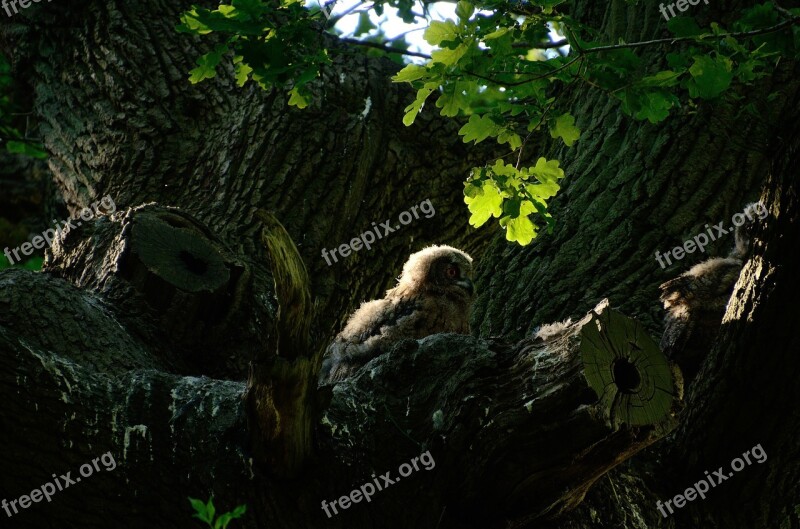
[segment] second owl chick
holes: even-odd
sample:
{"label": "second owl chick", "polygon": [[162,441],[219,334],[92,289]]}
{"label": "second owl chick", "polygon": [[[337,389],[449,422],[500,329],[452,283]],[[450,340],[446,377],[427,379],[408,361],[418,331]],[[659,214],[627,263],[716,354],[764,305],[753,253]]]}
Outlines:
{"label": "second owl chick", "polygon": [[387,291],[385,298],[364,303],[350,317],[343,331],[335,338],[326,351],[320,375],[320,383],[336,382],[348,377],[373,358],[389,350],[390,346],[402,339],[418,339],[437,333],[450,332],[464,334],[469,334],[469,314],[474,295],[474,286],[472,282],[472,258],[464,252],[452,247],[443,245],[429,247],[411,255],[405,264],[397,286]]}
{"label": "second owl chick", "polygon": [[[676,278],[660,285],[661,294],[660,298],[666,311],[664,332],[660,345],[661,349],[680,366],[687,381],[694,377],[717,335],[727,304],[744,263],[750,252],[752,236],[756,223],[755,209],[759,212],[758,220],[767,216],[763,205],[754,203],[746,206],[744,210],[746,221],[735,229],[735,245],[727,257],[712,258],[697,264]],[[764,216],[760,214],[763,208]]]}

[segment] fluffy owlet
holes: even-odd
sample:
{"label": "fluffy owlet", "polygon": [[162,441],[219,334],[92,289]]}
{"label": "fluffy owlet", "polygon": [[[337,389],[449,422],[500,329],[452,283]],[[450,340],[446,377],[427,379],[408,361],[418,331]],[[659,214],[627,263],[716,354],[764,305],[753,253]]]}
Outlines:
{"label": "fluffy owlet", "polygon": [[[667,355],[680,366],[687,381],[693,379],[717,336],[727,304],[744,263],[750,252],[752,236],[757,220],[765,218],[768,211],[760,204],[749,204],[745,209],[746,221],[735,229],[735,246],[727,257],[711,258],[696,265],[676,278],[660,285],[662,301],[666,310],[665,327],[660,346]],[[756,219],[755,210],[760,214]]]}
{"label": "fluffy owlet", "polygon": [[390,349],[393,344],[402,339],[418,339],[437,333],[449,332],[469,334],[468,318],[474,294],[471,257],[464,252],[448,246],[431,246],[411,255],[405,264],[397,286],[387,291],[385,298],[364,303],[350,317],[343,331],[338,334],[326,351],[320,375],[320,383],[337,382],[352,375],[356,370],[373,358]]}

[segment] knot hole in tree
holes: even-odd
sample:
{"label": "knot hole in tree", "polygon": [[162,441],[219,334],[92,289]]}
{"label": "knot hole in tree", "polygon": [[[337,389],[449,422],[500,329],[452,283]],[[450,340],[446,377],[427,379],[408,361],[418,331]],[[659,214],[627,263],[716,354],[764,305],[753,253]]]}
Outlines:
{"label": "knot hole in tree", "polygon": [[635,365],[626,359],[618,359],[613,362],[612,369],[614,382],[621,393],[628,394],[632,394],[636,392],[641,382],[641,377]]}
{"label": "knot hole in tree", "polygon": [[180,260],[184,262],[188,271],[198,276],[203,276],[208,271],[209,267],[208,263],[201,257],[198,257],[186,250],[181,250],[178,255]]}

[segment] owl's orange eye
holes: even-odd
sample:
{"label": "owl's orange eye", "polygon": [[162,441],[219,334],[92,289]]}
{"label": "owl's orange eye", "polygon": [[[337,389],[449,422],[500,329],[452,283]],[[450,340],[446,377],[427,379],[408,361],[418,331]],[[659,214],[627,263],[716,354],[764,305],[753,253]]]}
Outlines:
{"label": "owl's orange eye", "polygon": [[451,278],[456,278],[458,275],[458,271],[457,267],[451,265],[447,267],[446,272],[447,277],[453,279]]}

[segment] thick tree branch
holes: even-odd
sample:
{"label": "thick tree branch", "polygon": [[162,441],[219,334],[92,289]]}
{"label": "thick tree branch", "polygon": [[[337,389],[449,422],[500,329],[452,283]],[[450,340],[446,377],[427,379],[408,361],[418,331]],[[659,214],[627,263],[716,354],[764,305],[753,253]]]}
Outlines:
{"label": "thick tree branch", "polygon": [[[497,514],[490,505],[499,505],[507,515],[521,520],[555,514],[574,507],[597,478],[673,428],[678,396],[668,364],[638,324],[601,305],[592,314],[547,340],[526,340],[513,347],[493,345],[466,336],[436,335],[421,342],[403,341],[394,350],[374,360],[358,376],[335,387],[330,406],[318,422],[317,463],[311,461],[304,469],[314,468],[316,479],[298,490],[299,481],[275,480],[276,469],[252,464],[253,447],[246,429],[243,383],[183,376],[145,369],[153,356],[143,356],[127,370],[100,364],[85,368],[92,358],[108,358],[106,347],[84,356],[50,351],[46,343],[35,344],[36,329],[18,325],[27,315],[20,308],[4,312],[0,325],[0,396],[14,403],[5,417],[16,417],[18,430],[52,440],[36,454],[66,452],[23,478],[19,472],[29,467],[4,459],[3,489],[23,492],[48,479],[49,473],[76,466],[109,450],[119,459],[121,469],[90,484],[105,491],[80,500],[66,494],[62,501],[75,501],[66,508],[60,500],[19,518],[23,527],[47,517],[65,527],[102,528],[76,513],[98,510],[100,500],[106,513],[121,512],[130,505],[125,492],[135,482],[139,500],[152,507],[144,518],[121,517],[120,527],[141,527],[142,520],[161,519],[176,527],[190,527],[192,520],[177,508],[184,494],[198,496],[211,489],[227,502],[252,504],[255,515],[244,527],[266,521],[294,527],[318,527],[323,516],[265,507],[284,504],[289,489],[300,495],[290,504],[317,505],[322,498],[336,498],[388,464],[430,450],[440,470],[431,475],[433,482],[417,481],[429,494],[412,514],[397,500],[371,505],[340,519],[345,523],[373,517],[378,507],[387,521],[382,527],[400,528],[426,513],[435,519],[445,504],[480,521]],[[4,273],[12,300],[23,290],[31,297],[73,296],[89,318],[111,320],[97,326],[123,332],[130,316],[119,318],[113,305],[87,302],[95,296],[66,282],[29,272]],[[22,434],[13,436],[0,458],[36,457]],[[77,320],[56,318],[61,304],[51,302],[40,307],[55,327],[71,328]],[[146,209],[121,216],[137,224],[136,217],[168,219],[167,213]],[[294,398],[276,403],[299,402],[314,391],[307,386],[293,385]],[[157,468],[164,475],[144,493],[141,487]],[[290,426],[303,424],[303,417],[276,414]],[[58,445],[59,440],[80,442],[78,449]],[[274,377],[275,384],[298,377]],[[35,411],[41,406],[48,411],[47,418]],[[84,246],[66,244],[78,253]]]}
{"label": "thick tree branch", "polygon": [[[674,385],[672,372],[657,347],[638,324],[601,305],[583,319],[549,340],[524,340],[512,348],[478,341],[468,337],[437,335],[418,342],[400,342],[393,351],[370,362],[359,375],[336,386],[331,404],[322,419],[321,445],[330,452],[347,445],[343,466],[330,469],[334,475],[349,475],[354,485],[369,476],[369,469],[380,469],[389,461],[401,461],[428,449],[437,461],[437,473],[414,487],[424,487],[430,500],[416,506],[414,513],[395,512],[408,524],[413,518],[437,519],[446,505],[450,523],[454,516],[471,527],[491,523],[491,519],[520,517],[518,523],[557,514],[575,507],[594,481],[614,466],[667,433],[675,424],[674,415],[679,402],[679,389]],[[353,514],[352,520],[358,525],[363,514]]]}

